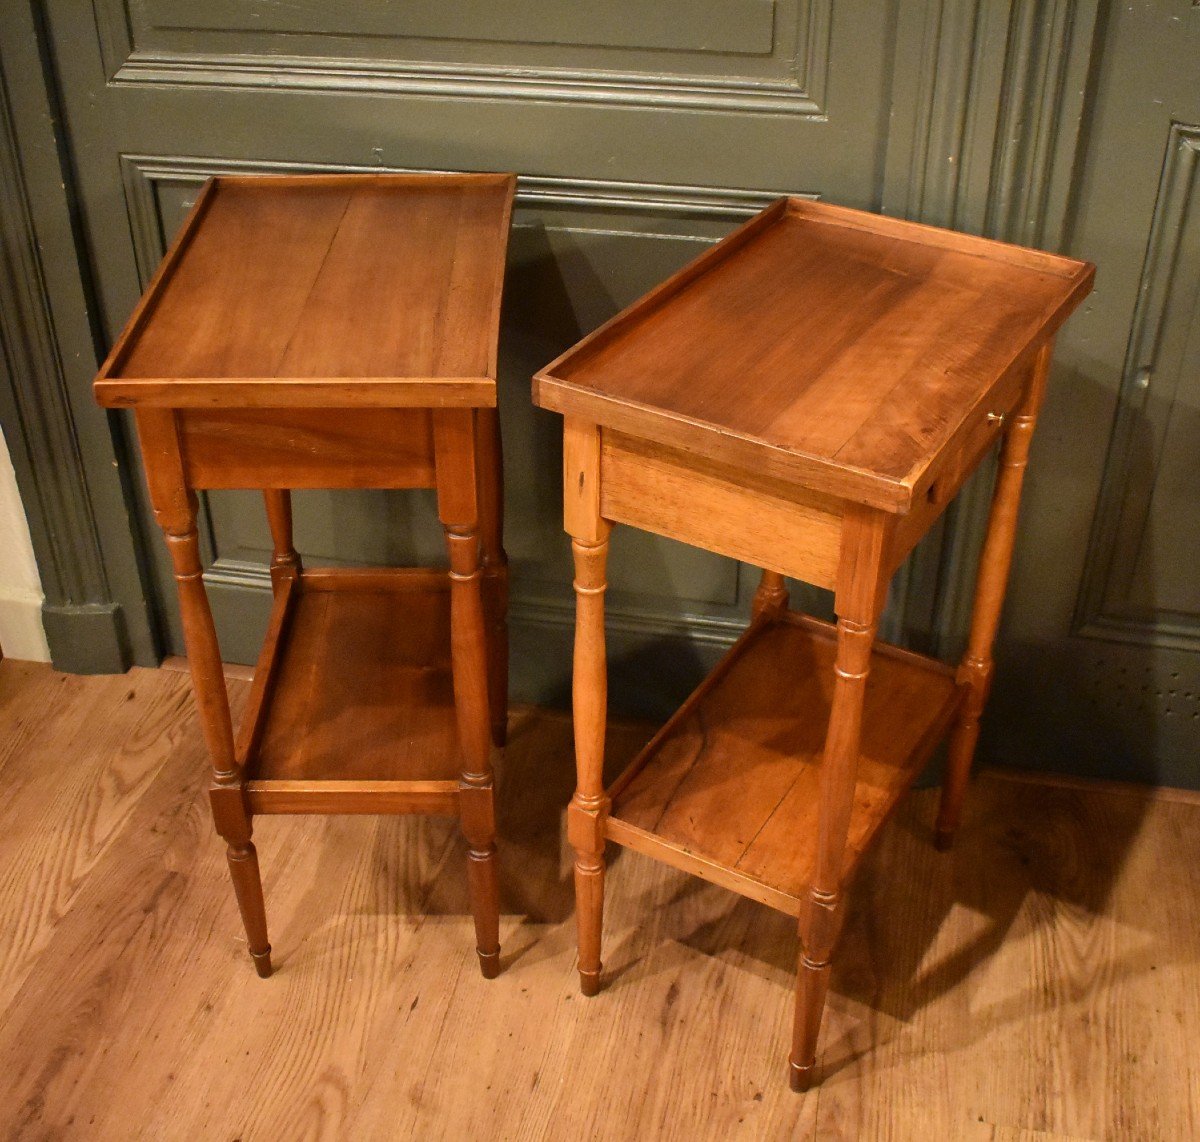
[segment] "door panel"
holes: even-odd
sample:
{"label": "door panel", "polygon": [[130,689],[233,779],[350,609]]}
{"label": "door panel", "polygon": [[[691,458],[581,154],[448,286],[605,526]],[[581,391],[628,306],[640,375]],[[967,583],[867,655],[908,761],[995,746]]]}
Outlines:
{"label": "door panel", "polygon": [[[327,53],[341,41],[356,55],[373,40],[385,40],[375,51],[402,49],[405,55],[425,60],[441,40],[461,44],[503,43],[529,47],[543,44],[567,48],[588,47],[617,55],[622,48],[665,49],[673,53],[747,54],[760,55],[772,51],[774,4],[771,0],[709,0],[700,4],[686,0],[663,0],[651,8],[631,0],[613,0],[603,5],[564,5],[549,3],[483,7],[454,1],[436,5],[343,3],[334,10],[322,0],[249,8],[236,0],[208,0],[201,8],[187,0],[145,0],[126,5],[135,50],[209,52],[232,40],[238,51],[257,48],[265,52],[303,36],[311,36],[318,54]],[[795,4],[783,5],[794,18]]]}
{"label": "door panel", "polygon": [[1094,538],[1090,563],[1096,573],[1086,600],[1085,623],[1148,633],[1169,627],[1173,635],[1190,638],[1200,650],[1200,585],[1194,562],[1200,550],[1200,329],[1200,181],[1195,174],[1200,147],[1200,127],[1176,123],[1171,126],[1146,261],[1139,285],[1140,305],[1134,319],[1117,423],[1103,478],[1100,515],[1103,525]]}
{"label": "door panel", "polygon": [[1096,293],[1064,331],[1046,411],[1034,445],[1029,490],[986,743],[992,756],[1085,773],[1110,773],[1194,787],[1200,783],[1200,426],[1200,7],[1182,0],[1112,7],[1090,125],[1090,141],[1077,200],[1072,249],[1098,263]]}
{"label": "door panel", "polygon": [[531,0],[515,5],[487,5],[459,0],[434,5],[312,1],[249,7],[234,0],[214,0],[200,6],[185,0],[96,0],[97,16],[109,74],[131,83],[173,82],[298,88],[379,87],[400,91],[652,105],[664,102],[712,109],[749,107],[820,115],[829,53],[832,0],[668,0],[651,6],[626,0],[587,5]]}

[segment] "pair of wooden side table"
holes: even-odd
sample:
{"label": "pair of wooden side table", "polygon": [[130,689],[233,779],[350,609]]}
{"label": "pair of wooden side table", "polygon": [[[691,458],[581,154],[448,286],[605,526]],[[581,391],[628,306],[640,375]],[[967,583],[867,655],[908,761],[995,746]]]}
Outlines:
{"label": "pair of wooden side table", "polygon": [[[870,841],[945,734],[951,740],[937,840],[947,846],[957,824],[992,669],[991,655],[1013,544],[1022,477],[1057,329],[1091,287],[1086,263],[794,198],[777,202],[537,375],[535,401],[564,415],[564,514],[574,553],[577,612],[573,689],[578,785],[567,814],[575,868],[582,991],[598,992],[606,841],[612,840],[797,916],[801,948],[790,1076],[798,1090],[808,1086],[847,884]],[[251,825],[255,813],[452,813],[462,818],[480,966],[489,978],[499,970],[492,752],[503,745],[507,698],[506,591],[496,373],[499,300],[515,180],[511,175],[219,178],[209,182],[95,383],[102,405],[134,408],[154,510],[173,557],[194,687],[213,764],[212,802],[257,970],[270,974],[270,953]],[[612,524],[632,524],[763,568],[748,630],[613,786],[601,775],[606,713],[605,563]],[[890,577],[999,438],[1004,440],[967,653],[957,669],[875,640]],[[235,737],[198,553],[196,489],[262,488],[273,539],[274,608],[243,725]],[[302,569],[291,539],[290,488],[435,487],[450,569]],[[834,590],[835,626],[789,611],[785,575]]]}

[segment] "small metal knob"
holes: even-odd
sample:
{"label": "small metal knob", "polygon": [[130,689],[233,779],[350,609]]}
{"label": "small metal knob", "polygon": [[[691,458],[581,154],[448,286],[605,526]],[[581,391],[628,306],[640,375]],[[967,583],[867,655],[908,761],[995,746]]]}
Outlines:
{"label": "small metal knob", "polygon": [[1002,425],[1005,419],[1005,413],[988,412],[986,418],[987,422],[998,427]]}

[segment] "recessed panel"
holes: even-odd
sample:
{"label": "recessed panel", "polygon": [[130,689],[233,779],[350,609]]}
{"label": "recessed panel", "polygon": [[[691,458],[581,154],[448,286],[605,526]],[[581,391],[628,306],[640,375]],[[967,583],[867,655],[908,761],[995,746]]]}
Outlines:
{"label": "recessed panel", "polygon": [[658,0],[652,5],[633,0],[608,0],[601,4],[564,4],[555,0],[514,4],[481,3],[476,0],[443,0],[439,3],[380,3],[376,0],[345,0],[332,9],[326,0],[293,0],[286,4],[247,4],[239,0],[209,0],[199,5],[189,0],[144,0],[136,9],[145,32],[274,34],[294,36],[335,34],[340,38],[410,39],[588,47],[661,48],[712,53],[763,54],[771,52],[776,0]]}
{"label": "recessed panel", "polygon": [[1117,425],[1104,473],[1099,524],[1088,563],[1093,570],[1084,601],[1085,629],[1111,632],[1130,639],[1200,646],[1200,582],[1194,572],[1200,541],[1200,311],[1200,126],[1172,125],[1150,245],[1138,291],[1139,301],[1121,391]]}
{"label": "recessed panel", "polygon": [[520,4],[487,4],[469,0],[432,4],[381,4],[372,0],[350,0],[332,7],[321,0],[265,5],[222,0],[197,4],[184,0],[94,0],[110,73],[127,82],[205,82],[231,86],[340,87],[425,91],[441,96],[469,95],[473,88],[490,96],[604,103],[668,104],[814,115],[822,113],[832,0],[667,0],[652,4],[621,0],[600,4],[566,4],[548,0],[528,0]]}

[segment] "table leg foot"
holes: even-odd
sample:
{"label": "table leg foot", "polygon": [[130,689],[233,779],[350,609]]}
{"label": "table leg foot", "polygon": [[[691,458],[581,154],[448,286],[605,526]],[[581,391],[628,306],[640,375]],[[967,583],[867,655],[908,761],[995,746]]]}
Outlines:
{"label": "table leg foot", "polygon": [[793,1061],[789,1060],[789,1085],[794,1092],[801,1093],[808,1091],[814,1085],[816,1069],[815,1064],[810,1064],[806,1066],[802,1066]]}
{"label": "table leg foot", "polygon": [[476,948],[482,975],[488,979],[496,978],[500,969],[499,916],[499,892],[494,845],[484,850],[470,849],[468,853],[468,880],[476,937]]}
{"label": "table leg foot", "polygon": [[256,849],[248,836],[250,826],[246,823],[246,838],[229,841],[227,845],[227,860],[241,916],[247,937],[249,950],[257,973],[261,978],[267,978],[272,972],[270,957],[271,948],[267,936],[267,928],[261,880]]}
{"label": "table leg foot", "polygon": [[260,952],[251,951],[250,953],[257,975],[261,978],[265,979],[270,977],[273,973],[273,968],[271,958],[271,947],[268,945],[264,951]]}
{"label": "table leg foot", "polygon": [[476,949],[482,976],[486,979],[494,979],[500,974],[500,949],[490,952]]}
{"label": "table leg foot", "polygon": [[[576,912],[578,947],[578,968],[582,995],[591,997],[599,994],[602,968],[601,954],[605,865],[602,855],[583,852],[578,854],[575,868]],[[569,811],[569,828],[572,817],[595,828],[595,817],[576,812],[577,806],[573,804]],[[596,839],[595,843],[602,846],[603,842]]]}

